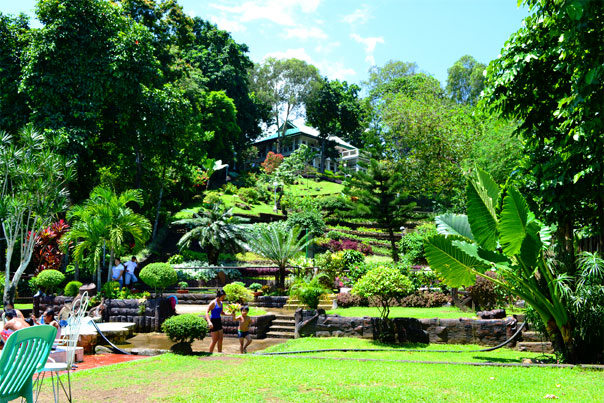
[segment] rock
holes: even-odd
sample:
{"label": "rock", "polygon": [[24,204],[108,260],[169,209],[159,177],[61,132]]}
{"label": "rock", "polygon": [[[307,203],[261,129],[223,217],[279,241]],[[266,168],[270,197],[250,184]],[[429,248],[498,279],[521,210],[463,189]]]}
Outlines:
{"label": "rock", "polygon": [[506,317],[506,311],[503,309],[494,309],[496,310],[486,311],[481,311],[477,313],[477,316],[481,318],[482,319],[502,319]]}

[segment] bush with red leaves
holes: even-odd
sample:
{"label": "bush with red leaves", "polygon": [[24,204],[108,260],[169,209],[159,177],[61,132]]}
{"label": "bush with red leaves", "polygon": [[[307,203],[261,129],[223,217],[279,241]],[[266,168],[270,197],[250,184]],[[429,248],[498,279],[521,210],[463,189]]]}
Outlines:
{"label": "bush with red leaves", "polygon": [[36,274],[44,270],[51,269],[57,270],[60,268],[62,259],[64,255],[59,248],[59,244],[60,238],[68,231],[69,226],[65,221],[61,219],[48,227],[41,231],[36,241],[32,258],[36,268],[35,272]]}
{"label": "bush with red leaves", "polygon": [[332,252],[335,252],[343,250],[356,250],[366,255],[372,255],[373,253],[371,246],[364,244],[360,242],[349,239],[333,240],[333,239],[328,242],[321,244],[322,247],[326,248]]}

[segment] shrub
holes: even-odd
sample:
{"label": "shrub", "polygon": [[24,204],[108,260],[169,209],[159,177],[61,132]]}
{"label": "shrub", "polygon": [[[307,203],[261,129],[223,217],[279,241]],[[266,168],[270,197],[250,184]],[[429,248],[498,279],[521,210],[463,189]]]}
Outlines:
{"label": "shrub", "polygon": [[57,270],[50,269],[41,271],[36,277],[35,283],[40,289],[44,290],[47,294],[51,294],[55,292],[60,284],[65,280],[65,276]]}
{"label": "shrub", "polygon": [[258,292],[262,287],[262,285],[258,283],[252,283],[249,287],[249,289],[255,292]]}
{"label": "shrub", "polygon": [[5,274],[1,272],[0,273],[0,295],[4,296],[5,280]]}
{"label": "shrub", "polygon": [[119,282],[115,281],[110,281],[104,284],[103,284],[101,288],[101,292],[105,298],[110,299],[115,299],[120,297],[119,292]]}
{"label": "shrub", "polygon": [[173,342],[180,343],[192,343],[195,339],[202,340],[206,337],[208,330],[208,326],[206,320],[194,314],[183,314],[179,315],[173,316],[164,321],[162,325],[162,329]]}
{"label": "shrub", "polygon": [[[185,249],[181,251],[181,253],[184,260],[185,261],[190,261],[194,260],[203,261],[207,262],[207,254],[203,252],[193,251],[189,249]],[[172,263],[168,262],[168,263],[173,264],[180,264],[178,263]]]}
{"label": "shrub", "polygon": [[170,265],[180,264],[184,262],[184,258],[183,256],[179,254],[175,254],[168,259],[167,263],[172,264]]}
{"label": "shrub", "polygon": [[179,289],[184,290],[188,287],[188,283],[185,281],[182,281],[178,282],[178,285]]}
{"label": "shrub", "polygon": [[337,303],[338,307],[345,308],[359,306],[369,306],[369,301],[365,298],[360,297],[360,296],[348,293],[339,293],[337,296]]}
{"label": "shrub", "polygon": [[173,267],[167,263],[151,263],[143,268],[140,273],[140,279],[150,287],[154,289],[156,294],[158,290],[162,293],[165,288],[174,284],[178,281],[177,274]]}
{"label": "shrub", "polygon": [[426,262],[424,251],[424,240],[438,233],[434,224],[423,224],[414,231],[403,236],[399,244],[399,248],[402,255],[412,264],[425,264]]}
{"label": "shrub", "polygon": [[258,191],[254,188],[240,188],[237,193],[237,194],[242,201],[246,203],[253,204],[257,204],[259,201],[259,195]]}
{"label": "shrub", "polygon": [[67,296],[74,297],[78,295],[80,287],[84,284],[78,281],[72,281],[68,283],[67,284],[64,289],[64,295]]}
{"label": "shrub", "polygon": [[451,302],[451,297],[444,294],[440,292],[431,292],[425,291],[423,292],[416,292],[412,294],[402,298],[399,302],[400,306],[407,307],[423,307],[427,308],[434,307],[440,307],[446,304]]}
{"label": "shrub", "polygon": [[314,236],[320,236],[325,232],[326,226],[322,216],[318,209],[309,209],[304,211],[290,213],[287,220],[287,224],[288,228],[293,228],[298,227],[302,229],[303,234],[304,230],[308,230],[308,233]]}
{"label": "shrub", "polygon": [[414,291],[411,281],[398,270],[394,268],[385,266],[378,266],[366,273],[353,287],[352,293],[361,297],[369,299],[377,303],[381,318],[387,320],[393,302],[401,299]]}
{"label": "shrub", "polygon": [[222,186],[222,189],[224,193],[228,195],[232,195],[237,193],[237,188],[234,184],[229,182]]}
{"label": "shrub", "polygon": [[215,192],[210,192],[206,194],[203,200],[203,203],[206,204],[216,204],[221,203],[221,199],[219,194]]}
{"label": "shrub", "polygon": [[[489,310],[495,308],[499,302],[499,297],[496,289],[496,285],[492,282],[477,275],[476,284],[467,288],[467,290],[472,299],[474,306],[477,311],[482,310]],[[497,278],[496,273],[489,271],[484,274],[492,278]]]}
{"label": "shrub", "polygon": [[246,303],[252,300],[253,296],[251,292],[242,285],[242,283],[236,284],[238,283],[232,283],[224,286],[223,290],[225,291],[227,300],[230,302],[234,302],[242,304]]}
{"label": "shrub", "polygon": [[321,246],[326,248],[333,252],[344,250],[357,250],[365,255],[369,255],[373,254],[373,250],[371,246],[361,243],[363,242],[355,241],[347,238],[343,238],[339,240],[332,239],[328,242],[324,244],[321,244]]}
{"label": "shrub", "polygon": [[284,157],[282,154],[277,154],[271,151],[269,151],[266,157],[264,162],[261,163],[261,165],[264,169],[265,173],[270,175],[276,170],[283,161]]}
{"label": "shrub", "polygon": [[317,309],[321,296],[329,292],[319,281],[318,277],[313,277],[311,280],[299,279],[294,283],[290,289],[290,295],[298,298],[304,305],[309,307],[312,309]]}

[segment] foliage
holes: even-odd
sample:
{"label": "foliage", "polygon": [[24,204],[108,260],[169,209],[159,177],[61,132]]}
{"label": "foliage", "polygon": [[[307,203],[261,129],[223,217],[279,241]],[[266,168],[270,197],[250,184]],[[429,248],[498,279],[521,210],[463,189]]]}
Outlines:
{"label": "foliage", "polygon": [[416,292],[403,298],[399,301],[399,305],[403,307],[419,307],[424,308],[441,307],[447,304],[452,302],[451,297],[444,294],[440,292],[420,291],[416,291]]}
{"label": "foliage", "polygon": [[456,102],[461,103],[475,105],[478,101],[484,88],[484,77],[483,73],[486,69],[486,65],[478,62],[470,55],[465,55],[458,60],[447,70],[448,76],[446,88],[449,96]]}
{"label": "foliage", "polygon": [[51,224],[51,225],[40,232],[36,241],[32,258],[33,263],[36,265],[36,273],[48,269],[59,269],[62,263],[63,253],[60,251],[59,246],[60,239],[65,232],[69,229],[69,225],[62,219]]}
{"label": "foliage", "polygon": [[185,281],[179,281],[178,284],[179,289],[182,290],[186,290],[188,286],[188,283]]}
{"label": "foliage", "polygon": [[424,243],[425,239],[436,234],[437,233],[435,225],[428,223],[417,227],[415,231],[405,234],[401,239],[399,244],[400,248],[400,252],[404,255],[404,259],[412,264],[425,264]]}
{"label": "foliage", "polygon": [[604,246],[604,209],[603,188],[604,166],[601,162],[604,157],[604,138],[602,134],[604,123],[601,118],[604,101],[604,73],[601,56],[604,51],[604,44],[600,39],[604,31],[604,3],[599,1],[562,1],[553,6],[546,1],[524,0],[531,13],[523,22],[523,27],[510,37],[499,57],[491,62],[488,68],[485,95],[487,105],[507,118],[518,120],[520,124],[516,131],[524,141],[524,158],[522,165],[523,193],[531,194],[547,222],[557,223],[559,245],[558,258],[574,272],[574,229],[581,226],[592,226],[600,241],[600,251]]}
{"label": "foliage", "polygon": [[237,194],[242,201],[246,203],[253,204],[257,204],[259,201],[259,196],[258,191],[254,188],[249,187],[251,188],[240,188],[237,192]]}
{"label": "foliage", "polygon": [[365,255],[369,255],[373,254],[372,247],[361,242],[356,241],[349,239],[344,238],[344,239],[338,241],[333,239],[326,243],[320,245],[326,248],[333,252],[341,251],[345,251],[349,250],[356,251]]}
{"label": "foliage", "polygon": [[264,162],[260,163],[264,170],[267,175],[269,175],[274,173],[283,161],[284,157],[282,154],[276,153],[269,151],[266,157]]}
{"label": "foliage", "polygon": [[[451,287],[468,286],[474,284],[477,275],[491,281],[523,299],[538,312],[543,322],[547,324],[548,334],[557,350],[569,361],[578,361],[573,334],[574,329],[571,313],[565,305],[559,283],[562,274],[554,264],[546,262],[544,252],[551,236],[549,228],[539,222],[530,210],[526,201],[515,187],[508,184],[501,190],[488,174],[478,169],[476,175],[468,180],[467,193],[468,198],[467,205],[468,216],[438,216],[437,221],[439,234],[428,239],[425,245],[426,256],[431,268],[437,271]],[[493,269],[503,281],[489,277],[484,273]]]}
{"label": "foliage", "polygon": [[359,306],[369,306],[369,302],[368,299],[359,296],[354,294],[348,293],[339,293],[336,300],[338,308],[345,308]]}
{"label": "foliage", "polygon": [[170,264],[166,263],[152,263],[145,266],[140,272],[139,278],[150,287],[154,289],[156,296],[159,289],[160,295],[165,288],[174,284],[178,281],[176,272]]}
{"label": "foliage", "polygon": [[[482,277],[477,277],[475,284],[467,289],[477,311],[482,310],[490,310],[501,306],[505,303],[504,294],[499,286],[491,281]],[[484,274],[489,277],[497,279],[498,277],[496,273],[492,271],[488,271]]]}
{"label": "foliage", "polygon": [[403,178],[390,162],[372,159],[368,165],[363,164],[366,169],[356,172],[346,181],[344,193],[351,197],[351,205],[356,216],[367,217],[375,220],[387,229],[391,243],[393,260],[398,261],[398,252],[394,232],[399,230],[407,221],[415,204],[405,202],[408,195],[405,191]]}
{"label": "foliage", "polygon": [[54,294],[58,289],[59,285],[65,280],[65,276],[60,271],[51,269],[47,269],[39,273],[36,277],[36,286],[43,290],[48,294]]}
{"label": "foliage", "polygon": [[225,194],[232,195],[237,193],[237,187],[232,183],[231,182],[224,184],[221,188],[221,189],[224,193]]}
{"label": "foliage", "polygon": [[361,297],[374,300],[379,304],[378,308],[382,319],[387,320],[390,312],[390,308],[395,300],[399,300],[403,297],[412,293],[414,290],[412,285],[408,278],[402,274],[396,269],[384,266],[380,266],[369,271],[353,286],[352,293]]}
{"label": "foliage", "polygon": [[223,289],[226,293],[227,297],[226,297],[228,301],[243,304],[253,300],[253,296],[251,292],[242,285],[234,283],[231,283],[224,286]]}
{"label": "foliage", "polygon": [[221,198],[219,194],[215,192],[207,192],[203,200],[203,203],[207,205],[221,204]]}
{"label": "foliage", "polygon": [[167,263],[173,265],[180,264],[184,262],[184,258],[183,256],[179,254],[175,254],[175,255],[170,256],[167,261]]}
{"label": "foliage", "polygon": [[252,283],[249,287],[250,290],[254,292],[259,292],[262,287],[262,285],[258,283]]}
{"label": "foliage", "polygon": [[290,229],[296,227],[303,229],[305,234],[307,233],[311,236],[320,236],[325,232],[326,226],[320,211],[317,209],[304,209],[301,211],[295,211],[288,214],[287,225]]}
{"label": "foliage", "polygon": [[223,206],[219,204],[215,204],[209,210],[203,210],[200,214],[195,213],[193,218],[189,219],[178,220],[173,224],[184,224],[193,228],[182,236],[177,245],[181,248],[189,246],[192,240],[197,240],[200,246],[206,249],[208,254],[208,261],[210,265],[218,265],[218,259],[221,252],[227,252],[238,253],[242,248],[242,244],[245,239],[246,226],[244,224],[247,220],[233,215],[232,209],[227,209]]}
{"label": "foliage", "polygon": [[179,265],[177,272],[177,276],[179,281],[195,280],[207,283],[217,277],[219,272],[223,272],[228,280],[232,280],[241,278],[241,274],[239,270],[235,269],[222,268],[217,270],[215,269],[204,269],[199,267],[204,265],[200,262],[190,262],[194,268],[186,269],[183,268],[184,265]]}
{"label": "foliage", "polygon": [[[39,132],[30,124],[21,129],[15,137],[0,131],[0,163],[2,175],[0,179],[0,223],[5,246],[3,264],[4,264],[5,284],[3,300],[13,302],[17,286],[31,259],[38,236],[55,218],[58,213],[64,211],[68,196],[67,183],[73,178],[73,171],[68,160],[59,154],[59,150],[64,144],[63,139],[49,133],[45,135]],[[16,265],[13,260],[16,254],[15,248],[18,248],[19,256]]]}
{"label": "foliage", "polygon": [[309,307],[312,309],[317,309],[322,295],[326,294],[330,291],[320,283],[319,276],[315,276],[310,279],[306,278],[298,278],[290,288],[290,296],[297,297],[304,305]]}
{"label": "foliage", "polygon": [[64,289],[64,295],[67,296],[74,297],[78,295],[80,287],[84,284],[78,281],[69,281],[71,282],[67,283]]}
{"label": "foliage", "polygon": [[286,264],[308,245],[308,241],[301,237],[299,228],[293,228],[288,230],[282,226],[276,225],[269,226],[258,226],[256,230],[250,234],[246,248],[247,249],[264,257],[279,267],[279,271],[276,276],[278,287],[284,288],[285,284]]}
{"label": "foliage", "polygon": [[162,325],[162,332],[166,333],[171,341],[179,343],[191,343],[195,340],[202,340],[206,337],[208,330],[207,321],[195,314],[184,314],[173,316],[165,320]]}

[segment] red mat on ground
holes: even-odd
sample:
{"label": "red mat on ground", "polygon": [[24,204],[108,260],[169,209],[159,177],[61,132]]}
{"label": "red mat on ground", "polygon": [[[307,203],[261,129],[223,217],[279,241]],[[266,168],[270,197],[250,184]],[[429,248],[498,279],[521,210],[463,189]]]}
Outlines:
{"label": "red mat on ground", "polygon": [[77,366],[76,372],[81,370],[95,368],[114,364],[118,363],[125,362],[147,358],[146,356],[131,355],[117,354],[98,354],[96,355],[84,355],[84,361],[76,364]]}

